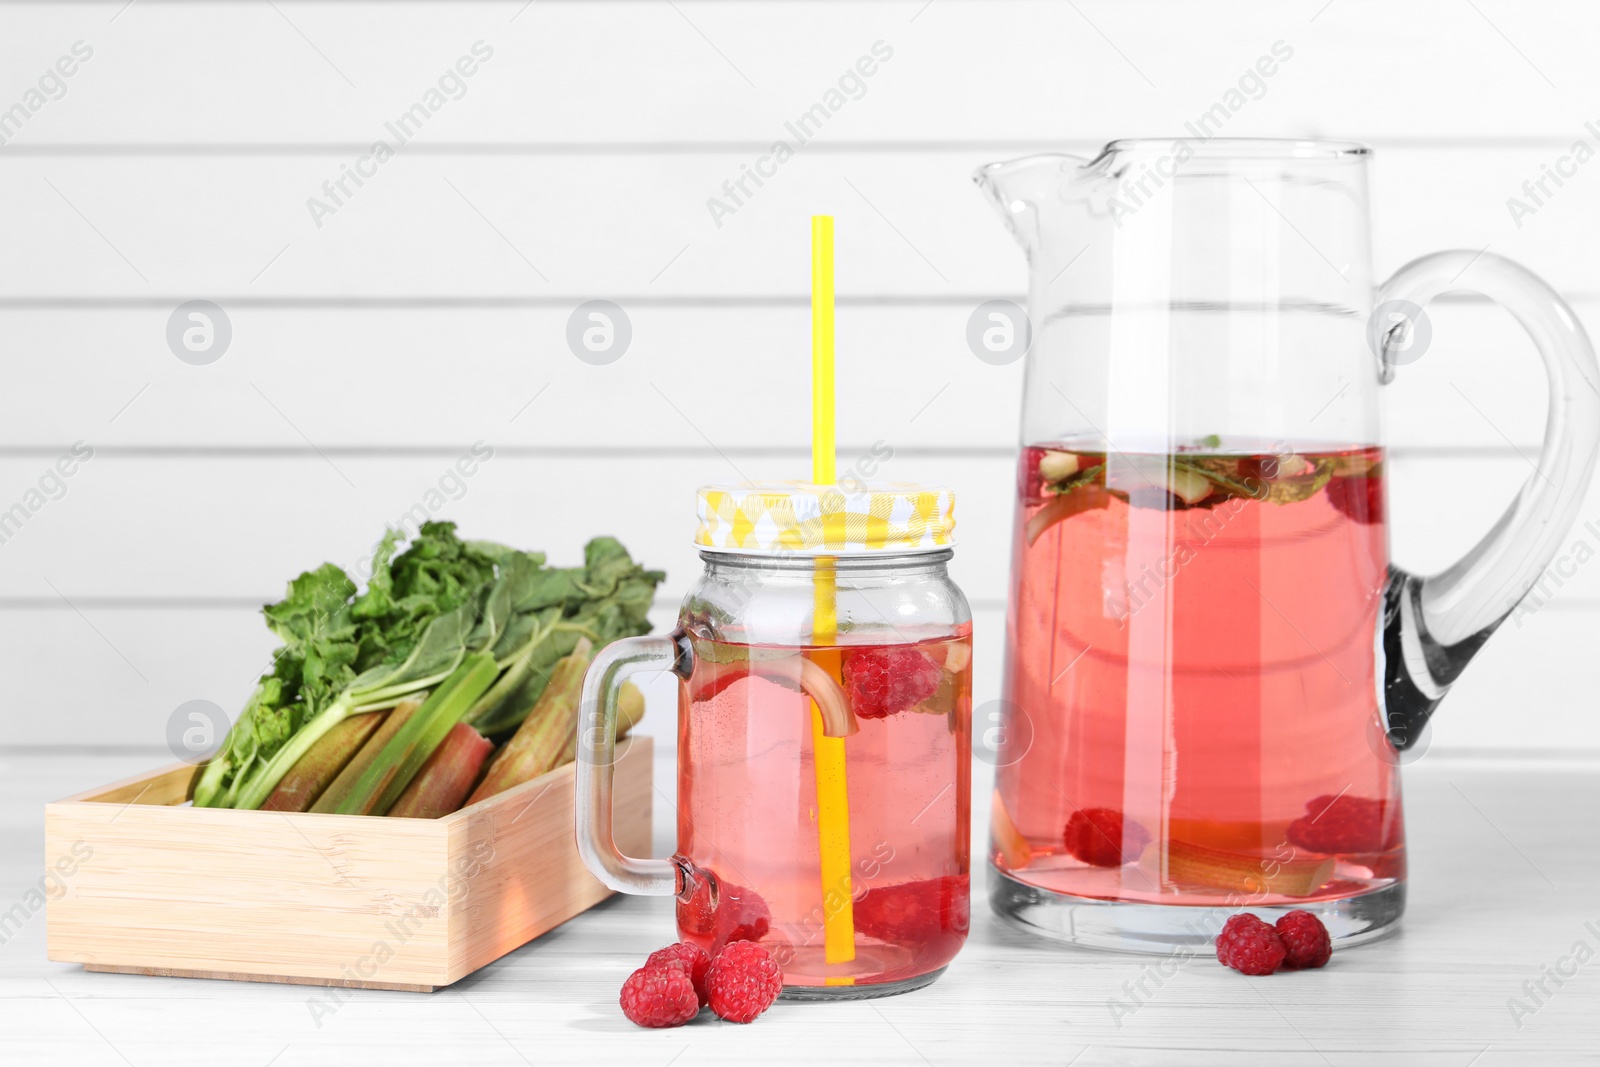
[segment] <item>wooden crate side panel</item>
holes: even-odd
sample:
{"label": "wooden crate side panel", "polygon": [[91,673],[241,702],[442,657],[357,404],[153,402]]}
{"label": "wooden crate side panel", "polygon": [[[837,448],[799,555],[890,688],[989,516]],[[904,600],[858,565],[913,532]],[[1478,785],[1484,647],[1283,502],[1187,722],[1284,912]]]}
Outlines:
{"label": "wooden crate side panel", "polygon": [[446,832],[435,822],[124,805],[52,804],[46,808],[47,858],[86,853],[60,898],[48,902],[48,957],[64,962],[436,985],[445,969],[448,911],[427,895],[446,864]]}
{"label": "wooden crate side panel", "polygon": [[67,798],[59,802],[63,804],[87,802],[154,805],[160,806],[181,804],[189,798],[193,784],[200,772],[200,767],[188,764],[177,764],[152,772],[147,772],[111,785],[101,786]]}
{"label": "wooden crate side panel", "polygon": [[[564,922],[609,896],[611,892],[588,872],[577,852],[574,836],[575,767],[570,764],[486,803],[452,816],[452,867],[473,871],[470,882],[451,906],[449,981],[454,982]],[[651,842],[653,741],[638,737],[619,746],[616,766],[614,832],[620,848],[632,855],[648,855]]]}

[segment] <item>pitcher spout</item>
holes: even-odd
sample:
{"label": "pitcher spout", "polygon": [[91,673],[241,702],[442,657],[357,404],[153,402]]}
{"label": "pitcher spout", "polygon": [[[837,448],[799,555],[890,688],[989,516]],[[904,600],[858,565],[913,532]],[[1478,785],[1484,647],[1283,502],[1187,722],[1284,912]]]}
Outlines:
{"label": "pitcher spout", "polygon": [[974,171],[973,180],[994,206],[1007,226],[1025,249],[1033,249],[1038,244],[1040,207],[1061,197],[1063,186],[1074,181],[1091,159],[1062,153],[1045,153],[986,165]]}

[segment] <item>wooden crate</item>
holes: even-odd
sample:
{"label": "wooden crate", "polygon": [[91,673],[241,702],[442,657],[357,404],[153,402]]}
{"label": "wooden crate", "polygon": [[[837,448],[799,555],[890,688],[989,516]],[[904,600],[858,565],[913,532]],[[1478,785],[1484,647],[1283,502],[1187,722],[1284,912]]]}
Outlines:
{"label": "wooden crate", "polygon": [[[596,904],[610,894],[583,866],[574,842],[574,768],[572,764],[436,821],[183,807],[197,770],[182,764],[46,805],[46,858],[66,888],[48,902],[47,935],[50,960],[82,963],[90,970],[425,991],[452,983]],[[650,854],[652,741],[639,737],[619,743],[615,787],[615,838],[625,853]]]}

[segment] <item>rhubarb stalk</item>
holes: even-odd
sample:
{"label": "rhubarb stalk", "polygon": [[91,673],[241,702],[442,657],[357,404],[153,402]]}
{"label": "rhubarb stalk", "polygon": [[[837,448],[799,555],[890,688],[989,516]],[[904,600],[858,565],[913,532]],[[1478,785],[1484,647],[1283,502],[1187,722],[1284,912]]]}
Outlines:
{"label": "rhubarb stalk", "polygon": [[1086,511],[1107,508],[1112,498],[1106,490],[1098,485],[1086,484],[1051,500],[1031,516],[1025,525],[1025,538],[1028,545],[1032,545],[1053,525]]}
{"label": "rhubarb stalk", "polygon": [[436,819],[457,810],[470,792],[493,746],[491,742],[466,723],[457,723],[387,813],[389,817]]}
{"label": "rhubarb stalk", "polygon": [[[319,795],[309,810],[315,813],[331,813],[337,811],[338,806],[350,793],[361,776],[378,756],[391,737],[410,719],[421,706],[421,700],[407,700],[396,706],[387,716],[379,727],[354,755],[328,787]],[[427,694],[420,694],[424,700]]]}
{"label": "rhubarb stalk", "polygon": [[349,795],[342,800],[336,809],[339,814],[385,814],[453,727],[495,680],[498,670],[493,656],[486,653],[475,653],[464,658],[460,666],[436,688],[419,710],[391,737],[378,756],[365,770]]}
{"label": "rhubarb stalk", "polygon": [[1332,877],[1335,864],[1333,857],[1276,859],[1212,849],[1172,839],[1166,843],[1167,878],[1174,882],[1202,885],[1255,894],[1264,893],[1295,897],[1308,897]]}
{"label": "rhubarb stalk", "polygon": [[515,734],[501,749],[490,766],[486,777],[467,801],[470,805],[539,776],[559,766],[570,745],[574,745],[582,681],[592,655],[592,645],[586,639],[552,668],[549,682]]}
{"label": "rhubarb stalk", "polygon": [[[632,682],[623,682],[618,691],[618,713],[615,737],[621,741],[641,721],[646,709],[645,701],[642,693]],[[573,736],[573,754],[571,758],[575,758],[576,734]]]}
{"label": "rhubarb stalk", "polygon": [[998,790],[993,793],[991,805],[991,838],[1001,864],[1005,870],[1019,870],[1028,866],[1032,858],[1031,845],[1017,829],[1011,819]]}
{"label": "rhubarb stalk", "polygon": [[261,810],[304,812],[310,809],[388,716],[387,711],[375,711],[352,716],[340,722],[320,738],[281,780],[262,806]]}

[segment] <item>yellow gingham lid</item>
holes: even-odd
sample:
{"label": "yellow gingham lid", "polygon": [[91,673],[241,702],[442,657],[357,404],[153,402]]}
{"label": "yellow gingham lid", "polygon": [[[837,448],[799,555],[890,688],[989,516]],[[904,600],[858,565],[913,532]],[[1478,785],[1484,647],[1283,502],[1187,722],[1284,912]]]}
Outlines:
{"label": "yellow gingham lid", "polygon": [[936,550],[954,545],[954,499],[951,490],[903,483],[856,483],[846,487],[795,482],[772,482],[737,485],[708,485],[697,490],[697,545],[718,551],[788,553],[806,555],[839,555]]}

